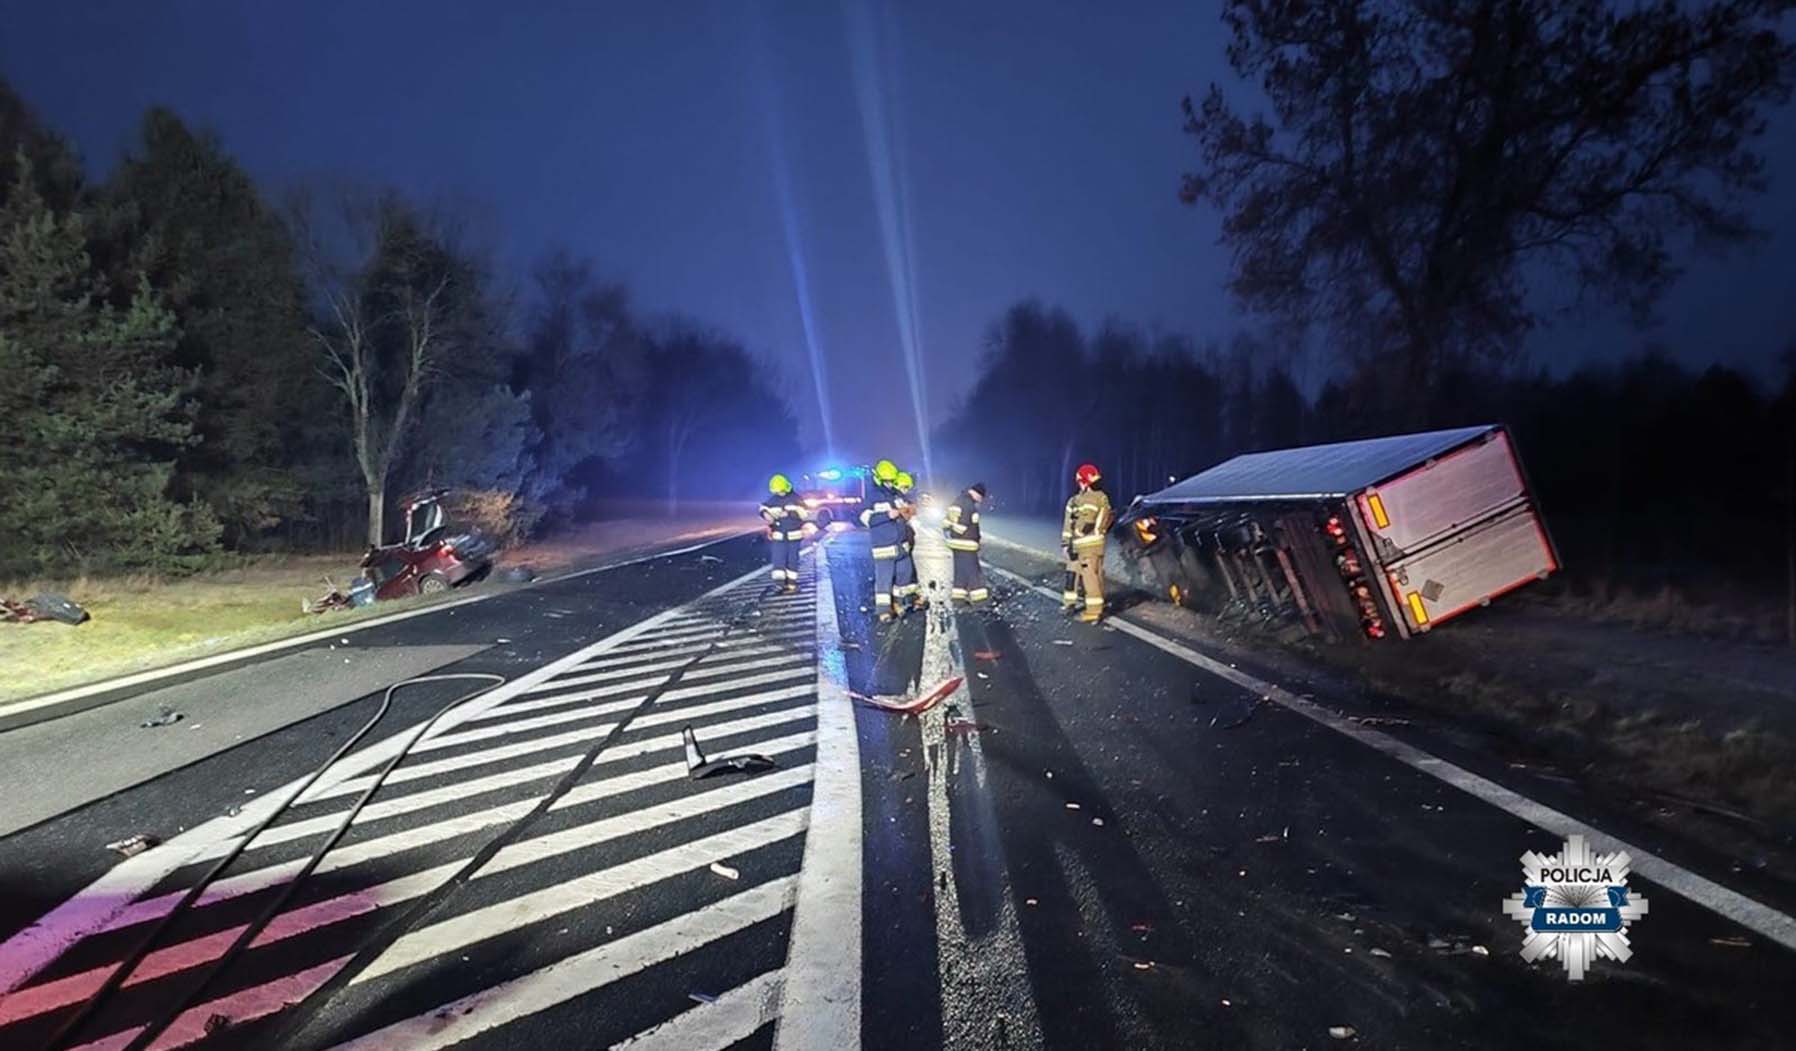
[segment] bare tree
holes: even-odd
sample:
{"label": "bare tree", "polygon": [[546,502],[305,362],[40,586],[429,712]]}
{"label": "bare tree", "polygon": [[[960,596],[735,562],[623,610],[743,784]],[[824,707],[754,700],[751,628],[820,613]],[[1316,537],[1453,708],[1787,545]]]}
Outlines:
{"label": "bare tree", "polygon": [[1417,406],[1446,363],[1506,357],[1538,317],[1526,294],[1530,278],[1563,273],[1569,288],[1605,294],[1642,317],[1677,271],[1667,242],[1681,232],[1714,242],[1737,241],[1753,231],[1743,203],[1766,185],[1754,148],[1769,107],[1789,99],[1796,49],[1782,34],[1791,0],[1648,0],[1620,7],[1598,0],[1232,0],[1225,7],[1230,64],[1269,98],[1273,117],[1242,115],[1215,84],[1200,103],[1184,100],[1188,130],[1202,146],[1202,165],[1183,180],[1182,199],[1210,202],[1224,211],[1223,238],[1235,251],[1234,291],[1249,307],[1287,319],[1320,321],[1399,404]]}
{"label": "bare tree", "polygon": [[367,493],[369,545],[382,544],[389,479],[424,398],[444,359],[456,349],[463,331],[458,323],[467,290],[459,286],[466,271],[421,218],[390,193],[373,197],[345,192],[336,202],[328,223],[304,200],[293,211],[297,239],[305,248],[319,311],[309,333],[321,352],[320,372],[339,394],[346,409],[350,444]]}

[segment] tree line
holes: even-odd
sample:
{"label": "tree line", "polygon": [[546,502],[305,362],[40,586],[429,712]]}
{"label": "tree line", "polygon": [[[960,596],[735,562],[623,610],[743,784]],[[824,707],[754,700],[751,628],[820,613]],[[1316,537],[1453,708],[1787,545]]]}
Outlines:
{"label": "tree line", "polygon": [[1780,381],[1772,385],[1722,365],[1693,370],[1656,348],[1556,376],[1544,369],[1454,369],[1434,378],[1419,405],[1391,415],[1349,376],[1338,375],[1307,396],[1274,341],[1252,336],[1202,345],[1184,336],[1153,336],[1115,320],[1087,333],[1066,312],[1031,301],[1014,305],[989,329],[980,374],[966,398],[936,434],[938,460],[955,477],[984,478],[1001,507],[1051,514],[1065,502],[1078,463],[1097,463],[1119,505],[1244,452],[1493,422],[1509,425],[1568,568],[1583,577],[1647,587],[1775,589],[1787,571],[1796,485],[1796,343],[1783,358]]}
{"label": "tree line", "polygon": [[135,568],[166,570],[204,565],[219,553],[344,547],[397,539],[387,519],[405,493],[427,486],[460,490],[489,527],[514,536],[576,520],[606,498],[651,496],[666,501],[742,492],[744,481],[797,455],[797,425],[773,369],[731,336],[686,318],[645,316],[590,258],[554,251],[521,276],[505,273],[454,210],[384,188],[314,186],[273,195],[258,186],[216,139],[162,108],[147,112],[126,155],[102,181],[88,181],[76,153],[0,81],[0,416],[12,437],[0,467],[0,577]]}

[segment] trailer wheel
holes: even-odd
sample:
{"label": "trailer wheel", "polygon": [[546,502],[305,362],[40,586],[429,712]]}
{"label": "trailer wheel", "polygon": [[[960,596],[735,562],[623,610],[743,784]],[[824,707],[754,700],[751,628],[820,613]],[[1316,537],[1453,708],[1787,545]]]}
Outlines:
{"label": "trailer wheel", "polygon": [[420,595],[431,595],[440,594],[448,591],[450,587],[448,579],[440,573],[434,572],[425,575],[420,579],[418,587]]}

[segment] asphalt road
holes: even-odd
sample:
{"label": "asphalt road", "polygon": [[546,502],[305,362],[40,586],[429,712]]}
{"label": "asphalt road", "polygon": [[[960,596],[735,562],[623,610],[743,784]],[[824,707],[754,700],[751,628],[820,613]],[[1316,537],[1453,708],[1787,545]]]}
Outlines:
{"label": "asphalt road", "polygon": [[[1382,751],[1337,717],[1310,718],[1135,632],[1068,623],[1030,583],[1059,586],[1052,564],[988,544],[995,598],[989,609],[953,612],[941,601],[890,626],[873,623],[866,539],[848,532],[806,555],[798,594],[770,594],[753,539],[551,585],[357,635],[357,647],[482,646],[439,673],[499,673],[507,684],[424,724],[474,683],[444,682],[405,689],[370,740],[289,806],[155,940],[153,951],[63,1045],[117,1049],[172,1015],[156,1046],[355,1048],[1108,1047],[1789,1047],[1796,954],[1777,942],[1796,894],[1781,874],[1748,872],[1585,809],[1410,730]],[[0,838],[0,1047],[42,1047],[197,881],[375,710],[371,693]],[[1522,889],[1521,854],[1559,851],[1561,840],[1515,814],[1545,805],[1629,841],[1769,907],[1737,924],[1697,884],[1629,881],[1651,908],[1631,929],[1632,959],[1598,961],[1575,983],[1556,960],[1523,961],[1521,928],[1501,903]],[[692,779],[679,734],[689,725],[711,757],[764,753],[772,768]],[[963,684],[918,716],[850,700],[916,698],[957,677]],[[1500,807],[1441,778],[1475,773],[1520,795]],[[917,556],[928,593],[947,573],[947,551],[927,536]],[[1307,683],[1317,710],[1359,712],[1364,700]],[[125,861],[103,845],[142,831],[161,844]],[[266,913],[275,917],[235,958],[208,974],[230,943]],[[243,705],[279,704],[277,682],[264,697],[233,672]],[[346,832],[296,885],[294,879],[347,819]],[[359,810],[387,762],[409,748]]]}

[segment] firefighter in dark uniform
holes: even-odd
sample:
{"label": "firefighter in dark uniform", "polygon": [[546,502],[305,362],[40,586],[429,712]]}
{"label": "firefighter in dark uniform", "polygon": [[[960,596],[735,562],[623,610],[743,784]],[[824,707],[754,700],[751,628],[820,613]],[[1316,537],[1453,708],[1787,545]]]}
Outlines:
{"label": "firefighter in dark uniform", "polygon": [[895,478],[894,487],[907,503],[903,524],[903,534],[898,557],[894,568],[893,602],[902,614],[904,608],[921,609],[924,605],[914,560],[916,536],[912,521],[915,513],[915,505],[911,494],[914,488],[914,479],[908,472],[900,470]]}
{"label": "firefighter in dark uniform", "polygon": [[874,607],[881,622],[894,619],[895,606],[893,593],[895,570],[903,537],[903,527],[907,503],[894,487],[898,472],[895,464],[889,460],[881,460],[874,467],[874,485],[865,508],[860,513],[860,522],[868,530],[875,575],[874,590]]}
{"label": "firefighter in dark uniform", "polygon": [[978,553],[981,539],[979,507],[986,495],[984,483],[975,483],[962,492],[944,514],[943,527],[947,545],[952,552],[953,570],[951,598],[975,604],[985,601],[989,596]]}
{"label": "firefighter in dark uniform", "polygon": [[1095,624],[1104,612],[1103,572],[1105,537],[1111,522],[1111,510],[1108,497],[1099,486],[1101,476],[1094,465],[1088,463],[1080,466],[1075,473],[1078,490],[1068,501],[1063,522],[1062,540],[1068,558],[1066,581],[1062,597],[1064,610],[1071,612],[1079,608],[1079,589],[1085,592],[1080,620]]}
{"label": "firefighter in dark uniform", "polygon": [[760,515],[766,520],[772,580],[785,592],[796,592],[798,588],[798,555],[808,510],[793,494],[793,488],[789,479],[783,474],[775,474],[769,481],[769,496],[760,506]]}

